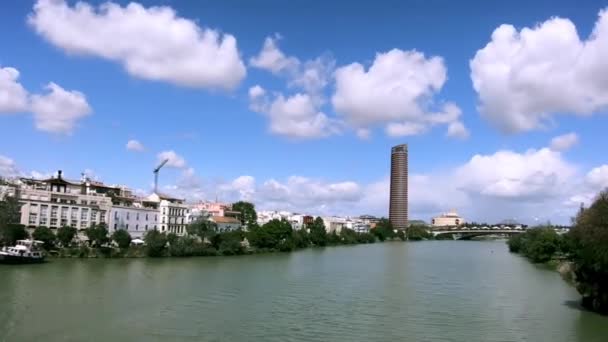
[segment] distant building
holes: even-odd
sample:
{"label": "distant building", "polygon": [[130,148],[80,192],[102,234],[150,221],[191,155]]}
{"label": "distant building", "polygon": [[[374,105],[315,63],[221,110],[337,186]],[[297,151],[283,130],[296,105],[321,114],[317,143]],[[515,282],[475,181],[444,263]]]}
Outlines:
{"label": "distant building", "polygon": [[431,223],[431,225],[435,227],[452,226],[458,226],[464,223],[465,222],[463,218],[459,216],[457,212],[453,210],[449,212],[436,217],[432,218]]}
{"label": "distant building", "polygon": [[180,199],[164,194],[155,193],[147,197],[146,202],[158,203],[159,220],[158,224],[160,232],[173,233],[181,236],[186,234],[187,219],[189,211],[189,207],[185,204],[183,199]]}
{"label": "distant building", "polygon": [[15,181],[15,187],[14,194],[22,205],[20,223],[31,229],[42,226],[54,229],[64,226],[71,226],[80,230],[88,228],[94,224],[108,224],[109,215],[112,205],[112,200],[107,193],[111,191],[120,192],[120,188],[106,186],[101,183],[92,181],[85,177],[78,181],[67,180],[63,178],[62,171],[58,171],[57,176],[42,180],[27,178],[21,178]]}
{"label": "distant building", "polygon": [[233,231],[241,229],[241,221],[233,217],[219,216],[212,216],[209,220],[215,223],[216,223],[218,232],[224,232]]}
{"label": "distant building", "polygon": [[407,144],[403,144],[392,147],[391,154],[391,167],[390,190],[389,215],[389,219],[395,229],[406,229],[408,225],[408,148]]}

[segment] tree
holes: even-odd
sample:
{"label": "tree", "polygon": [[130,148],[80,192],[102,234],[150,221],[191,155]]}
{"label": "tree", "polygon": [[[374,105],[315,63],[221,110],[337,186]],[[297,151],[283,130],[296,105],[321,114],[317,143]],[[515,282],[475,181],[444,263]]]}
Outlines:
{"label": "tree", "polygon": [[247,227],[251,227],[253,224],[257,223],[257,215],[254,204],[248,202],[240,201],[232,204],[232,210],[241,212],[240,216],[241,224]]}
{"label": "tree", "polygon": [[15,245],[17,240],[28,239],[29,235],[25,228],[25,226],[20,224],[8,224],[0,231],[1,235],[0,237],[1,239],[1,243],[6,246],[10,246]]}
{"label": "tree", "polygon": [[146,246],[147,255],[153,257],[158,257],[163,256],[167,243],[167,236],[163,233],[162,233],[157,230],[149,230],[144,237],[144,239]]}
{"label": "tree", "polygon": [[167,241],[169,244],[170,245],[176,243],[176,242],[178,239],[178,237],[176,233],[171,232],[166,235]]}
{"label": "tree", "polygon": [[58,240],[61,244],[61,246],[66,247],[70,246],[70,245],[77,233],[77,229],[73,227],[69,226],[61,226],[57,231],[57,238]]}
{"label": "tree", "polygon": [[243,236],[242,232],[238,231],[225,232],[227,233],[218,234],[219,238],[218,248],[219,252],[223,255],[239,255],[244,253],[244,249],[241,243]]}
{"label": "tree", "polygon": [[599,194],[589,208],[581,210],[575,219],[575,225],[568,235],[568,246],[569,258],[573,260],[577,284],[577,289],[583,298],[582,303],[585,308],[608,315],[608,188]]}
{"label": "tree", "polygon": [[119,248],[124,249],[128,248],[130,245],[132,240],[131,236],[126,230],[122,229],[119,229],[113,232],[111,239],[117,244]]}
{"label": "tree", "polygon": [[310,230],[310,239],[313,244],[317,246],[323,246],[327,245],[328,239],[327,235],[326,228],[323,221],[319,216],[313,222],[309,228]]}
{"label": "tree", "polygon": [[[396,235],[401,241],[405,241],[407,238],[405,231],[406,230],[401,229],[397,231]],[[412,228],[408,228],[408,230],[410,229]]]}
{"label": "tree", "polygon": [[109,242],[108,231],[105,224],[96,224],[98,225],[93,225],[85,230],[85,233],[88,238],[91,245],[93,246],[100,247]]}
{"label": "tree", "polygon": [[275,219],[270,221],[262,226],[251,229],[248,235],[248,239],[251,245],[261,249],[277,249],[283,251],[291,250],[295,247],[291,238],[293,230],[288,221]]}
{"label": "tree", "polygon": [[376,227],[371,231],[380,241],[384,241],[387,239],[392,239],[395,235],[392,224],[391,223],[388,219],[382,218],[376,225]]}
{"label": "tree", "polygon": [[199,219],[186,227],[186,232],[187,230],[188,235],[197,236],[203,240],[206,238],[210,238],[215,235],[217,226],[215,223],[205,219]]}
{"label": "tree", "polygon": [[20,209],[21,205],[15,197],[7,196],[2,200],[0,202],[0,244],[5,245],[14,245],[16,240],[25,239],[28,235],[24,226],[19,225],[20,219]]}
{"label": "tree", "polygon": [[48,250],[52,249],[55,245],[56,237],[52,230],[47,227],[43,226],[41,226],[36,228],[32,235],[33,239],[41,241],[44,243],[44,247],[47,251]]}
{"label": "tree", "polygon": [[507,243],[511,252],[520,253],[536,263],[542,263],[550,260],[559,252],[562,245],[561,238],[552,228],[542,227],[528,229],[524,234],[511,236]]}
{"label": "tree", "polygon": [[[405,233],[406,237],[408,240],[417,241],[421,240],[430,239],[432,238],[432,235],[428,232],[426,227],[425,226],[417,225],[413,225],[409,227],[408,227]],[[402,236],[399,235],[397,236],[403,239]],[[398,233],[398,234],[402,232],[401,229]]]}
{"label": "tree", "polygon": [[303,248],[309,247],[311,243],[309,234],[308,233],[306,229],[300,229],[293,232],[292,238],[294,245],[294,247],[298,249]]}

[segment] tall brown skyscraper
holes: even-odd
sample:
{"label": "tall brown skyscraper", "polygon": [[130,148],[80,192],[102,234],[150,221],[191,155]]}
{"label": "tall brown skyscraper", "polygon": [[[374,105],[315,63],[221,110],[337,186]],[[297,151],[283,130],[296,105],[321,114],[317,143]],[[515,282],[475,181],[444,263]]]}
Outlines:
{"label": "tall brown skyscraper", "polygon": [[408,224],[408,148],[407,144],[403,144],[392,147],[391,154],[391,170],[390,193],[389,215],[389,219],[395,229],[406,229]]}

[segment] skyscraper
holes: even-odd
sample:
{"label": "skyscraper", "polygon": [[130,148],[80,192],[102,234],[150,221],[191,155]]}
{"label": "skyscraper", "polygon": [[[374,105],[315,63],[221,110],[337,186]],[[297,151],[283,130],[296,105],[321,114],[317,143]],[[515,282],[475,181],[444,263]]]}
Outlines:
{"label": "skyscraper", "polygon": [[392,147],[391,154],[391,170],[390,193],[389,215],[389,219],[395,229],[403,229],[407,228],[408,222],[408,148],[407,144],[403,144]]}

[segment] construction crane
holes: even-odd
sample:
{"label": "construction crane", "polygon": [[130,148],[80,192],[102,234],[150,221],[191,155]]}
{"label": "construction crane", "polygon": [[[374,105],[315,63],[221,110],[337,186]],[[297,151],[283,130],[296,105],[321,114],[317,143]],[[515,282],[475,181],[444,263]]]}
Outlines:
{"label": "construction crane", "polygon": [[154,176],[154,193],[157,193],[158,187],[158,175],[159,171],[169,160],[170,159],[165,159],[153,170]]}

